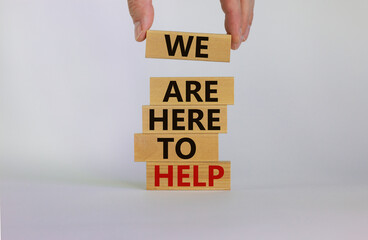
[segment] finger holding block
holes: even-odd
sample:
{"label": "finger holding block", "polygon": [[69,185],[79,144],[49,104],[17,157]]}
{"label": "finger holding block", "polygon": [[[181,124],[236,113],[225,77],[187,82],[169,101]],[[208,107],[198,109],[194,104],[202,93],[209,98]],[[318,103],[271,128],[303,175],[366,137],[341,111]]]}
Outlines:
{"label": "finger holding block", "polygon": [[220,162],[146,162],[146,186],[147,190],[230,190],[231,186],[230,175],[231,173],[229,161],[222,161]]}
{"label": "finger holding block", "polygon": [[156,58],[173,59],[192,60],[207,61],[230,62],[231,35],[223,34],[187,33],[189,32],[186,32],[158,31],[148,30],[146,37],[146,58]]}
{"label": "finger holding block", "polygon": [[218,134],[134,134],[134,157],[136,162],[153,161],[181,161],[185,162],[190,161],[218,161]]}

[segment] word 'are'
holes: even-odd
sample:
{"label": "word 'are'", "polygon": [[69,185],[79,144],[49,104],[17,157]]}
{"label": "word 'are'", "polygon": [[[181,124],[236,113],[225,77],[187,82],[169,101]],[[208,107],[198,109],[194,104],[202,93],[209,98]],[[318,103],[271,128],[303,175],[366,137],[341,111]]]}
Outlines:
{"label": "word 'are'", "polygon": [[[191,102],[192,100],[192,95],[196,100],[198,102],[203,102],[203,99],[198,92],[201,90],[201,83],[197,81],[186,81],[185,88],[185,101],[187,102]],[[163,102],[168,102],[171,97],[175,98],[179,102],[183,102],[183,98],[176,81],[170,81],[167,90],[163,99]],[[217,85],[219,81],[205,81],[205,97],[204,95],[205,102],[218,102],[218,98],[210,96],[212,95],[210,94],[216,94],[218,90],[213,88],[210,86]]]}

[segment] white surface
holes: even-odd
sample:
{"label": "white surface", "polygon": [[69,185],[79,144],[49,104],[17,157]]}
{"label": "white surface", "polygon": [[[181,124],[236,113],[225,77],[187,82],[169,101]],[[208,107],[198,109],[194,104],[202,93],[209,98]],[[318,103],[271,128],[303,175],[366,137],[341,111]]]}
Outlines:
{"label": "white surface", "polygon": [[[231,64],[219,63],[144,59],[145,46],[134,41],[132,23],[124,0],[1,0],[0,5],[0,169],[4,181],[2,195],[2,229],[9,239],[83,239],[135,239],[131,236],[167,236],[167,232],[174,231],[176,239],[187,234],[204,234],[219,238],[227,233],[235,238],[266,239],[367,239],[367,229],[368,143],[368,53],[367,42],[368,2],[364,0],[343,1],[313,0],[257,1],[255,17],[249,41],[231,55]],[[235,105],[228,108],[228,134],[220,135],[220,159],[232,161],[232,191],[215,193],[144,192],[145,164],[133,163],[133,134],[141,131],[141,105],[149,104],[149,76],[235,76]],[[160,0],[154,1],[156,18],[152,29],[223,33],[223,15],[218,1],[208,0]]]}
{"label": "white surface", "polygon": [[111,240],[126,239],[236,239],[309,240],[344,240],[348,239],[363,240],[368,239],[368,186],[354,187],[335,187],[331,186],[308,188],[236,188],[229,192],[157,192],[144,190],[144,183],[134,186],[122,183],[117,186],[92,184],[60,184],[55,183],[41,184],[33,182],[31,183],[15,183],[3,185],[5,193],[3,201],[3,235],[6,240],[19,239],[35,240],[50,239],[56,240],[107,239]]}

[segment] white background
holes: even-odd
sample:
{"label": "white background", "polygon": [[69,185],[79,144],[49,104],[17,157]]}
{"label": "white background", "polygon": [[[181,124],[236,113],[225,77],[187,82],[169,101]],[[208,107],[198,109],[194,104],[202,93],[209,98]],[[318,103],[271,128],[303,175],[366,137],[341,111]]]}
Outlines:
{"label": "white background", "polygon": [[[132,24],[125,0],[1,0],[0,5],[0,148],[2,187],[2,230],[5,239],[210,239],[368,239],[368,234],[368,46],[368,2],[363,0],[344,1],[312,0],[256,1],[254,22],[249,39],[238,51],[232,51],[231,63],[220,63],[151,59],[144,59],[145,44],[134,41]],[[141,106],[149,104],[149,76],[235,76],[235,105],[228,108],[228,133],[220,136],[220,159],[232,161],[232,192],[145,192],[145,164],[133,162],[133,134],[141,132]],[[223,14],[218,1],[204,0],[158,0],[154,2],[155,20],[152,29],[197,32],[224,33]]]}

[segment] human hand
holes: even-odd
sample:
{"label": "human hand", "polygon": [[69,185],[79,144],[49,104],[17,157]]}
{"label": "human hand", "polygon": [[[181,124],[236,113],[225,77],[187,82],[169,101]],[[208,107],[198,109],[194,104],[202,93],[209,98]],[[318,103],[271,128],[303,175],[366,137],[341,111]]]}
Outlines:
{"label": "human hand", "polygon": [[[220,0],[222,8],[225,14],[225,28],[228,34],[231,34],[232,38],[231,48],[234,50],[238,49],[241,43],[247,40],[252,22],[253,16],[254,0]],[[134,23],[135,27],[135,39],[140,42],[146,38],[146,33],[152,25],[154,17],[154,11],[152,3],[152,0],[128,0],[129,11]]]}
{"label": "human hand", "polygon": [[238,49],[242,42],[244,42],[247,40],[253,19],[253,12],[255,0],[220,0],[222,8],[225,14],[225,28],[228,34],[231,34],[232,38],[231,48],[234,50]]}

